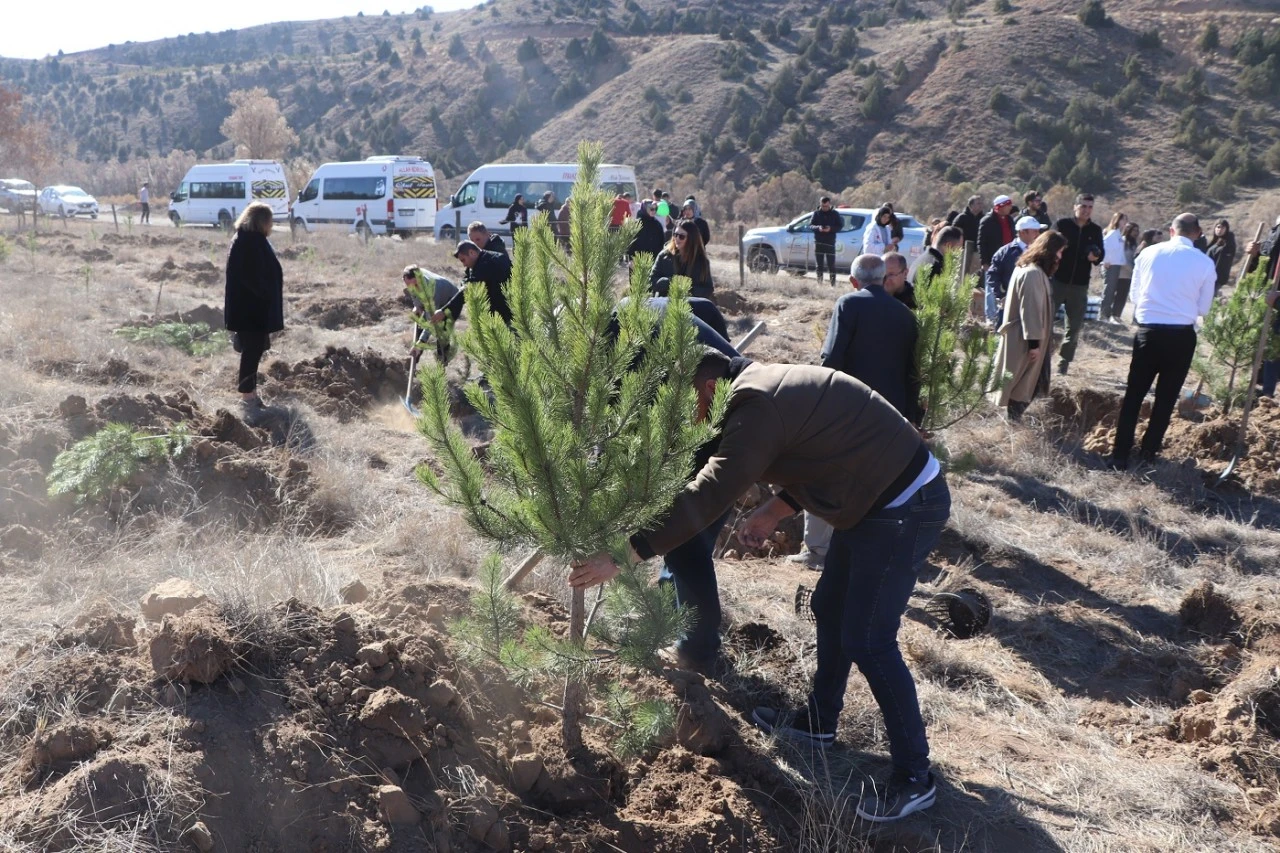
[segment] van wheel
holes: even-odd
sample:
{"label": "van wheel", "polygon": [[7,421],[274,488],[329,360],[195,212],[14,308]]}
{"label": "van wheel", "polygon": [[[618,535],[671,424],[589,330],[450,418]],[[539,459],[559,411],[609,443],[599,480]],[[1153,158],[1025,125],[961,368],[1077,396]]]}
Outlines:
{"label": "van wheel", "polygon": [[356,227],[356,232],[361,241],[367,243],[372,235],[369,226],[363,222],[359,222]]}
{"label": "van wheel", "polygon": [[772,274],[777,272],[778,268],[778,264],[776,256],[772,250],[766,247],[762,247],[753,250],[748,258],[748,265],[753,272]]}
{"label": "van wheel", "polygon": [[291,236],[295,238],[299,235],[299,231],[305,233],[305,226],[302,225],[298,219],[291,217],[289,221]]}
{"label": "van wheel", "polygon": [[223,210],[218,213],[218,227],[225,231],[231,231],[233,226],[233,221],[228,211]]}
{"label": "van wheel", "polygon": [[179,214],[175,211],[170,211],[169,217],[174,227],[181,227],[181,219]]}
{"label": "van wheel", "polygon": [[440,230],[440,240],[444,242],[451,243],[455,241],[455,229],[450,226],[443,226]]}

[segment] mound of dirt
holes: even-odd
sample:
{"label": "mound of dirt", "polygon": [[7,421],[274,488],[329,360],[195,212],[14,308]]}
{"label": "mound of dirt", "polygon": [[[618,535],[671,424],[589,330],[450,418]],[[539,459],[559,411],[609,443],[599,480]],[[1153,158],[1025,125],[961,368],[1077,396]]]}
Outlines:
{"label": "mound of dirt", "polygon": [[320,299],[305,306],[302,310],[303,316],[321,328],[333,330],[374,325],[389,317],[407,316],[407,309],[403,301],[392,297],[379,297],[368,296],[355,299]]}
{"label": "mound of dirt", "polygon": [[77,381],[103,385],[150,385],[156,381],[153,375],[135,368],[126,360],[111,356],[107,361],[100,364],[57,360],[42,362],[35,365],[36,369],[51,376],[73,379]]}
{"label": "mound of dirt", "polygon": [[104,248],[94,248],[96,249],[81,250],[78,254],[82,260],[93,262],[103,262],[112,260],[113,256],[111,252]]}
{"label": "mound of dirt", "polygon": [[721,311],[727,315],[741,315],[758,313],[769,308],[765,303],[745,297],[733,290],[719,289],[715,292],[713,300]]}
{"label": "mound of dirt", "polygon": [[179,322],[192,324],[204,323],[212,330],[219,330],[224,328],[225,322],[222,308],[203,304],[184,311],[178,311],[167,314],[149,317],[146,321],[146,325],[157,325],[163,323]]}
{"label": "mound of dirt", "polygon": [[[455,614],[470,590],[452,583],[412,583],[377,590],[370,602],[375,613],[401,605],[396,628],[382,629],[361,611],[315,609],[290,601],[261,612],[201,608],[166,620],[138,649],[106,650],[78,646],[58,656],[33,651],[23,664],[38,676],[18,698],[0,697],[0,712],[10,721],[0,738],[31,745],[0,768],[9,797],[0,814],[0,832],[40,849],[67,850],[144,823],[147,837],[162,848],[224,849],[525,851],[778,849],[754,790],[773,790],[781,780],[769,761],[753,757],[738,740],[735,724],[698,675],[642,676],[627,687],[679,703],[677,738],[625,767],[601,749],[600,731],[589,727],[590,768],[564,759],[557,717],[495,672],[478,673],[460,665],[450,641],[416,616],[438,607]],[[39,709],[59,695],[81,696],[76,717],[41,730]],[[534,615],[551,622],[564,615],[545,603]],[[74,820],[50,820],[51,815],[78,815]]]}
{"label": "mound of dirt", "polygon": [[1242,620],[1234,605],[1228,597],[1217,591],[1213,583],[1209,581],[1202,581],[1185,597],[1180,606],[1179,616],[1184,626],[1195,633],[1204,637],[1219,640],[1237,637],[1242,624]]}
{"label": "mound of dirt", "polygon": [[369,350],[354,352],[344,347],[328,346],[322,356],[290,365],[280,361],[271,362],[266,371],[270,381],[267,391],[268,395],[290,396],[300,399],[320,412],[346,422],[360,417],[365,409],[375,403],[393,400],[403,396],[408,381],[407,360],[390,361],[379,353]]}

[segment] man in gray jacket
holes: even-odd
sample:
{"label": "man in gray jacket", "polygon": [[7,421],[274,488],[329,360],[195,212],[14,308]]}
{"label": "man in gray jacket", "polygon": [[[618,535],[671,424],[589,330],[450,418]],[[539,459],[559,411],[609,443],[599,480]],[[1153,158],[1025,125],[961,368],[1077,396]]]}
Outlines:
{"label": "man in gray jacket", "polygon": [[[894,821],[933,805],[936,788],[914,682],[898,648],[897,633],[920,566],[937,543],[950,514],[950,493],[939,465],[917,432],[885,399],[851,376],[824,367],[760,364],[710,351],[703,359],[695,378],[700,417],[706,417],[719,381],[729,381],[732,390],[718,448],[677,499],[661,526],[631,536],[632,559],[650,559],[687,541],[730,508],[745,490],[757,482],[774,483],[780,490],[757,509],[738,532],[747,546],[760,547],[782,519],[804,509],[820,516],[835,528],[825,566],[812,598],[817,627],[817,669],[806,707],[787,711],[762,707],[753,710],[752,721],[767,731],[822,749],[832,746],[850,671],[855,663],[866,678],[884,719],[894,769],[890,778],[858,806],[858,815],[872,822]],[[570,584],[581,589],[607,581],[619,572],[611,557],[603,552],[574,565]]]}

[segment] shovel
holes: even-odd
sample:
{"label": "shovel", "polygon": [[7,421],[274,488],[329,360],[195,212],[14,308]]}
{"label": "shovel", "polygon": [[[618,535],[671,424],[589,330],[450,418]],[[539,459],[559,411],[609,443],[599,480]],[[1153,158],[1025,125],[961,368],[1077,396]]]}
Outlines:
{"label": "shovel", "polygon": [[[1269,339],[1275,307],[1269,298],[1249,381],[1249,391],[1246,395],[1236,450],[1228,466],[1217,480],[1215,486],[1223,485],[1232,475],[1241,459],[1247,454],[1247,431],[1249,419],[1256,396],[1254,389]],[[1272,290],[1280,288],[1280,262],[1276,267],[1276,274],[1271,282]],[[1262,226],[1259,226],[1258,239],[1261,238]],[[1276,252],[1276,246],[1271,250]]]}
{"label": "shovel", "polygon": [[[409,358],[408,377],[406,392],[401,402],[407,411],[415,418],[420,417],[420,410],[412,403],[411,398],[416,369],[422,350],[416,346]],[[420,328],[415,328],[415,343],[424,344],[430,338],[431,330]]]}
{"label": "shovel", "polygon": [[[525,558],[520,564],[503,582],[504,589],[512,590],[542,561],[544,554],[539,550],[535,550],[532,554]],[[733,346],[740,353],[762,333],[766,326],[765,321],[760,321],[750,330]]]}

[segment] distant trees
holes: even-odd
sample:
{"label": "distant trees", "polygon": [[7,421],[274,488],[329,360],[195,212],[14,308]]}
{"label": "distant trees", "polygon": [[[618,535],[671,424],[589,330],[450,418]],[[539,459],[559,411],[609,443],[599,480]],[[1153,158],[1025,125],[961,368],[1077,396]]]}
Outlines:
{"label": "distant trees", "polygon": [[36,178],[52,156],[47,129],[27,114],[23,104],[22,94],[18,91],[0,86],[0,162],[15,173],[24,173]]}
{"label": "distant trees", "polygon": [[270,96],[265,88],[258,87],[247,90],[241,90],[230,93],[228,100],[233,109],[231,114],[224,120],[220,128],[223,135],[234,144],[237,157],[260,159],[281,159],[298,141],[298,137],[290,128],[275,99]]}
{"label": "distant trees", "polygon": [[1102,27],[1111,25],[1111,21],[1101,0],[1086,0],[1078,13],[1079,20],[1087,26],[1094,27]]}

